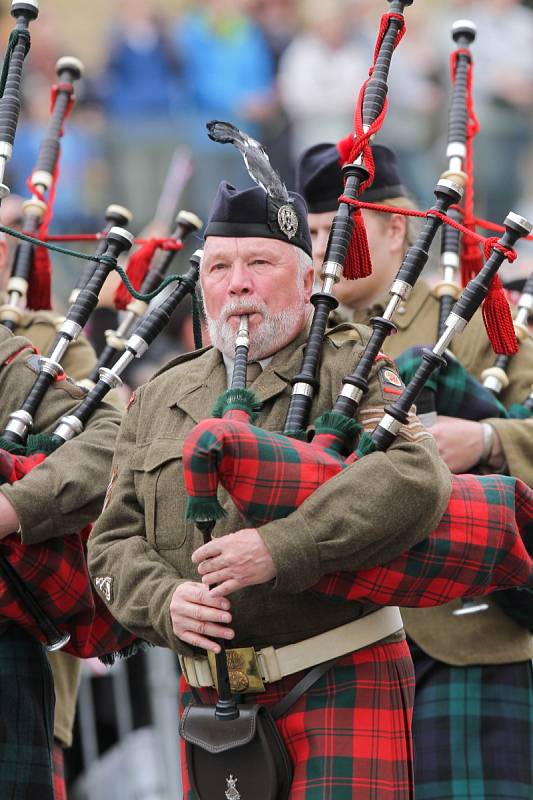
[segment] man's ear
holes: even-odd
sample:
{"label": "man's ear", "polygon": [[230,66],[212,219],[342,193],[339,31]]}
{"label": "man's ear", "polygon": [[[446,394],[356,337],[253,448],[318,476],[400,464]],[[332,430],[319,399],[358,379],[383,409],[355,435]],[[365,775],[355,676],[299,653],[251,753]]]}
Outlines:
{"label": "man's ear", "polygon": [[313,290],[315,275],[314,270],[311,266],[306,272],[304,276],[304,292],[305,302],[308,303],[310,299]]}
{"label": "man's ear", "polygon": [[407,233],[407,227],[408,221],[407,217],[399,214],[391,214],[390,216],[388,230],[390,247],[395,251],[402,251],[403,253],[405,240]]}

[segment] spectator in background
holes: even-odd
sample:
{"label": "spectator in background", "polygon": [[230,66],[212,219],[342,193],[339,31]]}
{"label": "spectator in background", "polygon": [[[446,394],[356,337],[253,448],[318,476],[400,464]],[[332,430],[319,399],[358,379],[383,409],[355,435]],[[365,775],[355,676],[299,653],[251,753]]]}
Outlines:
{"label": "spectator in background", "polygon": [[206,136],[205,123],[214,118],[228,120],[258,139],[262,138],[264,124],[275,113],[274,76],[273,59],[264,35],[247,12],[244,0],[204,0],[203,4],[198,4],[175,25],[174,42],[182,64],[187,104],[187,117],[179,116],[179,137],[185,140],[193,154],[195,170],[190,183],[187,198],[189,206],[202,216],[206,215],[222,174],[232,183],[246,185],[248,178],[239,155],[233,149],[211,143]]}
{"label": "spectator in background", "polygon": [[94,87],[111,122],[107,130],[107,142],[112,192],[116,199],[131,209],[139,225],[145,224],[152,216],[176,142],[176,135],[171,124],[175,111],[182,108],[181,71],[180,63],[171,39],[167,34],[164,22],[154,12],[151,0],[112,0],[115,17],[109,41],[107,62]]}
{"label": "spectator in background", "polygon": [[359,87],[367,76],[369,61],[368,55],[355,42],[351,25],[346,23],[351,10],[349,0],[331,0],[327,4],[322,0],[304,0],[302,8],[304,29],[297,35],[282,55],[279,66],[279,89],[281,102],[292,124],[293,142],[293,153],[299,153],[319,140],[335,140],[353,127],[353,114]]}

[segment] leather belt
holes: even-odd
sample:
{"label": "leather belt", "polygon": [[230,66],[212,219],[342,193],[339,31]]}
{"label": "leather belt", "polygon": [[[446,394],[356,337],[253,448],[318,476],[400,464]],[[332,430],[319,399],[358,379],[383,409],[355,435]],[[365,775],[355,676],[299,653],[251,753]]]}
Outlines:
{"label": "leather belt", "polygon": [[[267,647],[257,650],[251,647],[226,649],[232,691],[241,693],[265,691],[264,684],[277,681],[284,677],[369,646],[397,632],[404,627],[398,607],[385,607],[362,618],[293,644],[278,648]],[[213,654],[208,657],[178,656],[185,679],[190,686],[196,688],[216,688],[216,669]]]}

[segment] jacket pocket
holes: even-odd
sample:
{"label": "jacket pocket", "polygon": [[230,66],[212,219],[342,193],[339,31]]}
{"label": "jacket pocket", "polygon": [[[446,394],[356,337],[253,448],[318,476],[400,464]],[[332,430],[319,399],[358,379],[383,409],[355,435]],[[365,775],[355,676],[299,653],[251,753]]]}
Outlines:
{"label": "jacket pocket", "polygon": [[192,527],[185,519],[187,497],[184,486],[182,457],[184,440],[176,438],[157,439],[135,450],[130,463],[134,473],[135,487],[139,500],[144,508],[146,539],[158,550],[174,550],[182,547],[187,537],[188,529]]}

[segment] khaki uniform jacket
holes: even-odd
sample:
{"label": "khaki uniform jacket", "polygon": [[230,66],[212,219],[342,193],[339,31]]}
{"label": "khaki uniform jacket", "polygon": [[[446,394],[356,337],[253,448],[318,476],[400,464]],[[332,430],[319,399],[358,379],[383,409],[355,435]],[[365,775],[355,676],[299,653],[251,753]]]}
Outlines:
{"label": "khaki uniform jacket", "polygon": [[[272,556],[278,574],[273,582],[247,588],[231,596],[236,646],[280,646],[293,643],[356,619],[373,609],[358,604],[328,599],[308,591],[323,574],[338,570],[353,570],[387,561],[427,535],[441,517],[450,494],[450,476],[428,434],[414,415],[388,453],[375,453],[360,460],[329,481],[286,518],[265,524],[259,531]],[[123,419],[106,506],[93,531],[88,546],[89,569],[94,580],[105,575],[110,585],[110,599],[103,598],[119,621],[144,639],[188,655],[193,651],[174,635],[168,608],[174,591],[182,580],[200,580],[190,558],[203,539],[192,523],[184,520],[186,500],[182,470],[183,441],[197,422],[209,416],[216,399],[226,387],[226,372],[220,352],[210,348],[177,358],[139,391]],[[251,386],[263,403],[257,424],[267,430],[281,430],[291,392],[290,380],[300,368],[305,338],[304,332],[275,356]],[[313,404],[311,419],[332,407],[344,375],[353,369],[362,350],[360,330],[344,325],[326,337],[320,371],[320,391]],[[371,429],[382,413],[385,398],[375,369],[359,418]],[[244,527],[228,495],[221,491],[218,496],[229,516],[215,525],[215,537]],[[393,507],[401,509],[398,514],[390,514]]]}
{"label": "khaki uniform jacket", "polygon": [[[53,673],[56,699],[54,725],[54,736],[65,746],[70,746],[72,739],[72,730],[75,714],[80,668],[79,660],[65,653],[57,652],[48,654]],[[92,487],[95,494],[100,496],[99,502],[94,505],[94,517],[87,517],[88,521],[98,516],[109,475],[113,438],[118,428],[119,414],[105,412],[99,424],[103,434],[101,443],[99,436],[90,438],[104,449],[101,454],[94,451],[94,445],[84,447],[84,454],[94,462],[95,483]],[[40,352],[48,353],[57,335],[56,316],[52,311],[26,312],[15,333],[25,336]],[[68,350],[62,363],[68,375],[78,380],[88,375],[95,364],[95,353],[83,335]],[[68,392],[61,390],[61,398],[54,399],[47,397],[46,404],[59,409],[49,415],[50,422],[57,421],[61,415],[78,403],[82,395],[79,389],[69,385]],[[18,337],[13,339],[4,328],[0,326],[0,364],[5,361],[5,352],[18,350],[25,342]],[[52,499],[46,494],[32,495],[28,488],[28,501],[42,514],[42,508],[47,508],[54,499],[59,503],[61,496],[61,477],[56,484],[57,497]],[[2,367],[0,378],[2,382],[5,414],[18,407],[10,391],[12,380],[3,375],[7,367]],[[77,475],[80,510],[85,503],[84,495],[91,495],[85,483],[84,457],[80,452],[76,457],[80,468]],[[22,365],[17,371],[23,373],[22,387],[26,394],[35,377],[35,373]],[[67,459],[59,470],[63,475],[62,481],[65,486],[76,477]],[[22,362],[32,351],[26,350],[17,361]],[[55,393],[57,387],[65,388],[62,382],[51,388],[49,394]],[[23,537],[31,537],[31,532],[23,525]],[[74,527],[77,531],[86,523],[81,521]],[[29,480],[29,476],[23,479],[25,484]],[[8,420],[4,415],[2,425]],[[44,486],[39,482],[39,492]],[[42,430],[38,423],[35,430]],[[62,533],[61,523],[57,530]],[[58,518],[62,513],[58,507]],[[75,514],[75,501],[72,508]]]}
{"label": "khaki uniform jacket", "polygon": [[[450,665],[494,664],[524,661],[533,658],[533,638],[527,629],[517,624],[492,603],[488,611],[457,617],[451,612],[461,604],[459,600],[444,606],[427,609],[401,609],[407,633],[423,650],[434,658]],[[433,345],[438,337],[439,304],[424,281],[418,281],[407,303],[400,309],[395,321],[399,331],[385,341],[384,351],[394,357],[415,345]],[[533,487],[533,420],[514,420],[488,419],[501,440],[510,474],[517,476]],[[496,357],[487,338],[480,311],[467,326],[464,332],[455,338],[450,349],[472,375],[479,379],[483,370],[493,365]],[[502,393],[501,400],[507,406],[514,402],[523,402],[530,392],[533,381],[533,342],[527,341],[522,344],[517,355],[512,358],[508,372],[510,380],[509,387]],[[363,313],[355,312],[354,321],[367,322],[370,317],[383,310],[384,302]]]}

